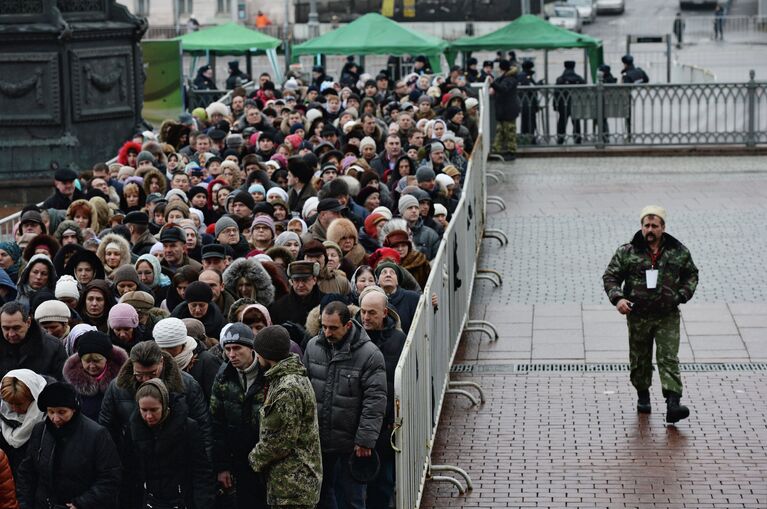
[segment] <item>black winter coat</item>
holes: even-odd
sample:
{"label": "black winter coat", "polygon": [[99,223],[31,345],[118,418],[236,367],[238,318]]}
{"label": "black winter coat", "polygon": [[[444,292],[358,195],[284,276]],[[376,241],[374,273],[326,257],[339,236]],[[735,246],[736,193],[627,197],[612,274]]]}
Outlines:
{"label": "black winter coat", "polygon": [[17,493],[21,509],[48,509],[53,506],[72,503],[79,509],[112,509],[116,507],[122,469],[115,445],[106,429],[78,412],[66,425],[57,430],[47,419],[36,426],[29,441],[26,458],[22,462],[17,473]]}
{"label": "black winter coat", "polygon": [[194,363],[188,372],[198,383],[203,391],[206,403],[210,401],[211,389],[218,371],[222,362],[222,358],[208,351],[202,343],[198,341],[198,345],[194,352],[195,358]]}
{"label": "black winter coat", "polygon": [[58,380],[62,380],[62,369],[67,357],[66,351],[61,341],[44,332],[33,318],[24,342],[16,345],[7,342],[3,335],[0,339],[0,379],[12,370],[25,368],[41,375],[54,377]]}
{"label": "black winter coat", "polygon": [[322,332],[310,340],[304,354],[303,362],[315,392],[322,453],[352,453],[355,445],[367,448],[375,448],[386,411],[387,395],[385,364],[382,353],[371,341],[366,332],[359,323],[352,321],[352,327],[340,344],[331,345]]}
{"label": "black winter coat", "polygon": [[308,315],[311,310],[320,304],[323,294],[319,289],[319,285],[316,285],[311,294],[304,298],[300,297],[291,289],[290,293],[276,301],[269,307],[269,311],[273,324],[278,325],[289,321],[303,325],[306,321]]}
{"label": "black winter coat", "polygon": [[414,291],[406,290],[399,286],[396,291],[389,296],[389,305],[395,309],[399,316],[401,321],[401,330],[407,335],[410,329],[420,297],[420,294]]}
{"label": "black winter coat", "polygon": [[520,113],[520,102],[517,93],[517,80],[510,72],[506,72],[491,83],[491,86],[495,92],[495,109],[497,121],[515,121]]}
{"label": "black winter coat", "polygon": [[62,194],[56,189],[51,196],[48,197],[43,203],[42,208],[46,209],[67,210],[72,201],[82,199],[86,199],[86,195],[78,189],[75,189],[73,196],[71,199]]}
{"label": "black winter coat", "polygon": [[133,413],[130,423],[131,453],[128,471],[135,489],[144,493],[149,493],[157,500],[169,503],[182,502],[187,509],[207,509],[215,506],[215,478],[203,444],[202,434],[196,421],[188,417],[188,410],[181,396],[175,396],[170,403],[170,414],[164,422],[155,428],[150,428],[143,420],[138,412]]}
{"label": "black winter coat", "polygon": [[[205,316],[201,318],[197,318],[204,325],[207,337],[219,339],[221,330],[226,323],[225,319],[215,303],[210,302]],[[187,302],[183,301],[171,311],[171,316],[181,319],[188,318],[194,318],[189,311]]]}

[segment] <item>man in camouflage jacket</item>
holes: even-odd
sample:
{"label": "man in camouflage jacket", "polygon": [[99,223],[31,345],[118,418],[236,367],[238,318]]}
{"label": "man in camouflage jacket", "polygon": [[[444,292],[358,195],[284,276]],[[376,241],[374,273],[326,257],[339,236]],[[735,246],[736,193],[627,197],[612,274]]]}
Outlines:
{"label": "man in camouflage jacket", "polygon": [[656,344],[656,359],[664,396],[667,403],[667,422],[674,423],[689,416],[688,408],[679,404],[683,388],[679,367],[678,356],[680,336],[680,316],[678,305],[691,299],[698,284],[698,271],[687,248],[676,239],[665,232],[666,209],[656,206],[647,206],[640,213],[641,230],[635,234],[631,242],[618,248],[603,276],[604,287],[610,301],[620,313],[626,315],[629,334],[631,381],[638,394],[637,411],[648,414],[651,410],[649,389],[652,381],[652,355],[653,339]]}
{"label": "man in camouflage jacket", "polygon": [[322,461],[315,395],[305,369],[296,355],[290,353],[290,337],[286,329],[277,325],[264,328],[256,335],[254,346],[260,366],[267,371],[268,392],[260,413],[260,439],[249,455],[249,462],[254,471],[265,473],[267,480],[268,503],[271,508],[312,509],[318,503],[322,478]]}

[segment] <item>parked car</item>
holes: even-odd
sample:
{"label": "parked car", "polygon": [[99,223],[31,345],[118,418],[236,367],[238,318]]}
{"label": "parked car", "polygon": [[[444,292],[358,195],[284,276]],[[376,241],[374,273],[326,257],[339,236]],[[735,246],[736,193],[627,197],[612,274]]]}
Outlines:
{"label": "parked car", "polygon": [[715,8],[719,2],[719,0],[679,0],[679,5],[680,9],[693,8],[701,7],[708,8]]}
{"label": "parked car", "polygon": [[594,22],[596,18],[596,6],[594,0],[566,0],[566,4],[571,6],[575,6],[583,23],[586,24]]}
{"label": "parked car", "polygon": [[597,4],[597,10],[598,14],[604,14],[608,13],[615,14],[622,14],[625,10],[625,4],[624,0],[596,0]]}
{"label": "parked car", "polygon": [[552,24],[566,29],[572,31],[580,33],[582,30],[582,22],[577,8],[572,6],[561,4],[557,4],[552,7],[548,21]]}

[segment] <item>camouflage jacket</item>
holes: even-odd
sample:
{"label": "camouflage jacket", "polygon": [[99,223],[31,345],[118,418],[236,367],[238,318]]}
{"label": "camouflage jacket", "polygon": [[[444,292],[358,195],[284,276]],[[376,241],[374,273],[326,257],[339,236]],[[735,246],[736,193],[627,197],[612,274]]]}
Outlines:
{"label": "camouflage jacket", "polygon": [[254,471],[266,473],[267,478],[267,501],[271,507],[289,505],[313,506],[318,503],[322,478],[322,464],[315,395],[305,369],[296,355],[292,354],[266,372],[269,388],[265,402],[260,411],[260,440],[249,455],[250,464]]}
{"label": "camouflage jacket", "polygon": [[672,236],[664,233],[661,242],[661,254],[656,263],[655,269],[659,270],[657,288],[649,290],[646,285],[646,270],[650,270],[652,265],[648,246],[640,230],[634,236],[631,242],[623,245],[616,251],[603,276],[604,288],[612,305],[617,305],[619,300],[625,298],[633,303],[632,315],[663,314],[675,311],[680,303],[684,303],[691,299],[698,284],[698,271],[687,248]]}
{"label": "camouflage jacket", "polygon": [[265,380],[262,372],[246,393],[243,387],[239,371],[227,361],[218,370],[211,391],[210,405],[213,433],[213,466],[215,472],[229,471],[248,468],[248,453],[258,441],[259,431],[259,411],[264,401]]}

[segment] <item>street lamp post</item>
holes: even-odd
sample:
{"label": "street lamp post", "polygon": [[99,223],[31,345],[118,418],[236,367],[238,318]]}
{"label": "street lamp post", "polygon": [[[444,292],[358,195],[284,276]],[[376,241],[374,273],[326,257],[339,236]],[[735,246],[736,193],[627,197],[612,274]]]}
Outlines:
{"label": "street lamp post", "polygon": [[319,36],[319,21],[317,9],[317,0],[310,0],[310,11],[308,17],[308,22],[309,38],[311,39],[315,38]]}

